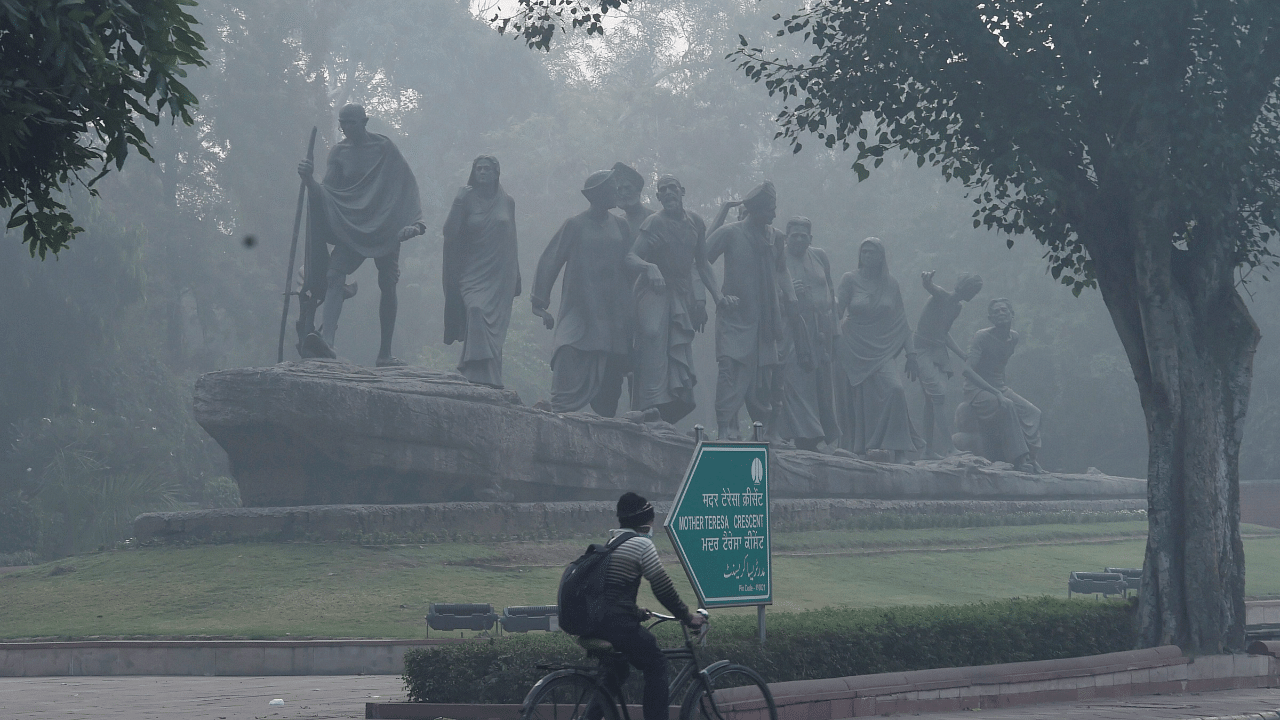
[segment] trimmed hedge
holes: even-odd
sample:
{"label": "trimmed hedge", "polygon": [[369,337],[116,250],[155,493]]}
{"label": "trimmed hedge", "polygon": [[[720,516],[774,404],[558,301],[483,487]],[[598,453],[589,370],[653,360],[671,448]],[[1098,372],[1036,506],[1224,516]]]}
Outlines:
{"label": "trimmed hedge", "polygon": [[[1069,600],[1045,597],[966,605],[826,610],[769,614],[767,646],[758,646],[754,616],[723,616],[714,619],[704,660],[727,659],[754,667],[771,682],[1084,656],[1132,649],[1136,642],[1136,601]],[[543,672],[536,664],[586,664],[583,654],[570,635],[538,633],[409,651],[405,656],[404,682],[410,701],[450,703],[518,703]],[[681,643],[679,629],[666,623],[658,628],[659,641],[666,647]]]}

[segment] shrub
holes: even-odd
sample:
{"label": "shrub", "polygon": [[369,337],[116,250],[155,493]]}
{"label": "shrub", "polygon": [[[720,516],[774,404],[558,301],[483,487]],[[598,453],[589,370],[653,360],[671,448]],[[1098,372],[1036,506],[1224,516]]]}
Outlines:
{"label": "shrub", "polygon": [[[731,616],[715,618],[704,661],[727,659],[754,667],[771,682],[1084,656],[1131,649],[1135,645],[1135,602],[1071,600],[1044,597],[967,605],[854,609],[837,609],[769,615],[767,647],[757,645],[755,617]],[[404,683],[411,701],[457,703],[518,703],[535,681],[547,671],[536,668],[540,664],[589,664],[571,637],[559,633],[516,636],[408,651],[405,657]],[[657,632],[660,642],[668,646],[680,643],[679,629],[665,623]]]}
{"label": "shrub", "polygon": [[238,486],[232,478],[222,476],[207,479],[204,483],[201,496],[201,508],[230,508],[241,507],[242,503]]}
{"label": "shrub", "polygon": [[0,495],[0,554],[14,554],[26,551],[33,551],[40,546],[40,523],[36,509],[23,499],[17,491]]}

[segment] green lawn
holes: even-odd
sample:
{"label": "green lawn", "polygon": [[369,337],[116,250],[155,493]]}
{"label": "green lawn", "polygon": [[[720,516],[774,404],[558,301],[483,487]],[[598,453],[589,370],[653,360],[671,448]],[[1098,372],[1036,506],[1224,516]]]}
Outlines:
{"label": "green lawn", "polygon": [[[497,606],[553,603],[560,569],[585,546],[585,542],[509,542],[495,545],[446,544],[371,548],[342,544],[250,544],[148,548],[83,555],[0,575],[0,638],[118,636],[351,637],[423,637],[424,617],[429,602],[490,602]],[[1141,565],[1145,530],[1143,522],[984,528],[791,533],[775,535],[775,611],[793,611],[830,606],[866,606],[971,602],[1016,596],[1063,595],[1069,571]],[[1280,537],[1267,528],[1245,527],[1245,532],[1272,535],[1245,540],[1250,596],[1280,596]],[[685,598],[693,595],[664,539],[659,543]],[[657,607],[645,588],[641,599]]]}

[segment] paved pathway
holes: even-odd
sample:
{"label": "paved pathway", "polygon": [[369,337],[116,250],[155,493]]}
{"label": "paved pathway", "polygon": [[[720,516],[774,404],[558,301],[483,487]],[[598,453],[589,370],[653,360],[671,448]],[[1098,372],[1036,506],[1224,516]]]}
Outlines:
{"label": "paved pathway", "polygon": [[[364,718],[364,703],[372,699],[390,701],[403,700],[403,690],[399,676],[371,676],[189,677],[76,677],[0,678],[0,717],[4,720],[316,720]],[[1168,696],[1148,696],[1119,700],[1099,700],[1082,703],[1058,703],[993,710],[952,712],[918,715],[923,720],[1071,720],[1090,718],[1105,720],[1185,720],[1196,718],[1245,716],[1251,713],[1273,713],[1280,709],[1280,688]],[[286,701],[282,708],[267,704],[276,697]]]}
{"label": "paved pathway", "polygon": [[[405,698],[400,676],[373,675],[367,676],[184,677],[150,677],[144,676],[0,678],[0,718],[7,720],[268,720],[364,718],[364,703],[376,697],[378,701],[399,701]],[[286,703],[281,707],[269,706],[270,700],[280,698]]]}
{"label": "paved pathway", "polygon": [[1246,716],[1251,713],[1275,713],[1280,707],[1280,688],[1270,688],[1181,695],[1145,696],[1122,699],[1105,699],[1076,703],[1053,703],[994,710],[958,711],[918,715],[923,720],[1081,720],[1086,718],[1105,720],[1183,720],[1195,718]]}

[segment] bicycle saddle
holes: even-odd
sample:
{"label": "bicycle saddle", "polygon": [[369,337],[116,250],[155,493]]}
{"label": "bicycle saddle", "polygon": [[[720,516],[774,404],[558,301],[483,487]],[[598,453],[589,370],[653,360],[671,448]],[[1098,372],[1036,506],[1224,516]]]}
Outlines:
{"label": "bicycle saddle", "polygon": [[600,638],[584,637],[578,637],[577,642],[580,646],[590,654],[594,654],[598,653],[603,654],[613,652],[613,645],[608,641]]}

